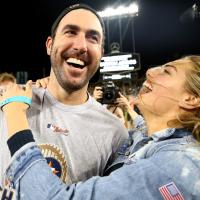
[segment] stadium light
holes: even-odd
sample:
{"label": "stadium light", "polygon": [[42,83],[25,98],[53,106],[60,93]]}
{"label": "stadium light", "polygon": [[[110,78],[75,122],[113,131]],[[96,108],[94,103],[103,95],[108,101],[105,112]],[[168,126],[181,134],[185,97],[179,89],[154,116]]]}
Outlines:
{"label": "stadium light", "polygon": [[138,12],[139,8],[137,3],[134,3],[128,6],[129,7],[120,6],[116,8],[115,9],[110,7],[105,9],[104,11],[99,11],[98,13],[101,17],[106,18],[112,18],[123,17],[134,16],[138,14]]}

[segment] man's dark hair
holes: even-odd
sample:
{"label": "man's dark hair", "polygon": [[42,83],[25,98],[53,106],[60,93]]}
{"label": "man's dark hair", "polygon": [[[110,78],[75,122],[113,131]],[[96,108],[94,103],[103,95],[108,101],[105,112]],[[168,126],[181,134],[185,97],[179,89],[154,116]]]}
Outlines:
{"label": "man's dark hair", "polygon": [[96,15],[99,20],[100,23],[102,27],[103,33],[103,43],[104,45],[105,35],[105,26],[103,20],[99,15],[96,10],[95,10],[89,6],[85,4],[77,4],[70,6],[64,9],[57,18],[54,22],[51,28],[51,37],[54,38],[57,30],[57,28],[60,22],[65,15],[73,10],[79,9],[83,9],[91,11],[92,13]]}

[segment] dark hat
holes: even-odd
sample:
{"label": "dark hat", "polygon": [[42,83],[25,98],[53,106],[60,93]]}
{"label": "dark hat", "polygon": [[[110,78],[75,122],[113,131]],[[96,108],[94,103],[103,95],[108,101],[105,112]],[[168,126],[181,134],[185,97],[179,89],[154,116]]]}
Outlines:
{"label": "dark hat", "polygon": [[92,13],[96,15],[99,20],[103,30],[104,35],[105,33],[105,26],[103,20],[99,15],[96,10],[95,10],[89,6],[85,4],[77,4],[73,5],[64,9],[57,18],[53,24],[51,30],[51,36],[54,37],[55,35],[55,33],[59,23],[61,20],[65,15],[73,10],[79,9],[83,9],[91,11]]}

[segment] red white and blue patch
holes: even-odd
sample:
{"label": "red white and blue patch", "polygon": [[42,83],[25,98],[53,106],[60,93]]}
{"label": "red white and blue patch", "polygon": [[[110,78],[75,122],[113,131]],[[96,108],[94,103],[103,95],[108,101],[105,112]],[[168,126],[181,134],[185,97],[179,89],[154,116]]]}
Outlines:
{"label": "red white and blue patch", "polygon": [[54,125],[50,123],[48,123],[47,126],[47,128],[51,129],[54,133],[58,134],[62,134],[66,136],[70,133],[69,132],[67,129],[64,129],[60,127]]}
{"label": "red white and blue patch", "polygon": [[164,200],[184,200],[184,198],[181,193],[176,186],[174,182],[170,182],[172,183],[169,183],[160,187],[159,190]]}

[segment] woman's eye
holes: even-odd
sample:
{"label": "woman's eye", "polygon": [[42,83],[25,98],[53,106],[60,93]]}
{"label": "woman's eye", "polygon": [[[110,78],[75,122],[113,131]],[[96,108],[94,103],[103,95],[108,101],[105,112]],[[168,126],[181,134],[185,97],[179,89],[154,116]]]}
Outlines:
{"label": "woman's eye", "polygon": [[162,68],[162,72],[167,74],[171,74],[169,69],[167,67],[163,66],[160,68]]}
{"label": "woman's eye", "polygon": [[165,68],[163,69],[164,73],[166,73],[170,75],[171,74],[169,70]]}

